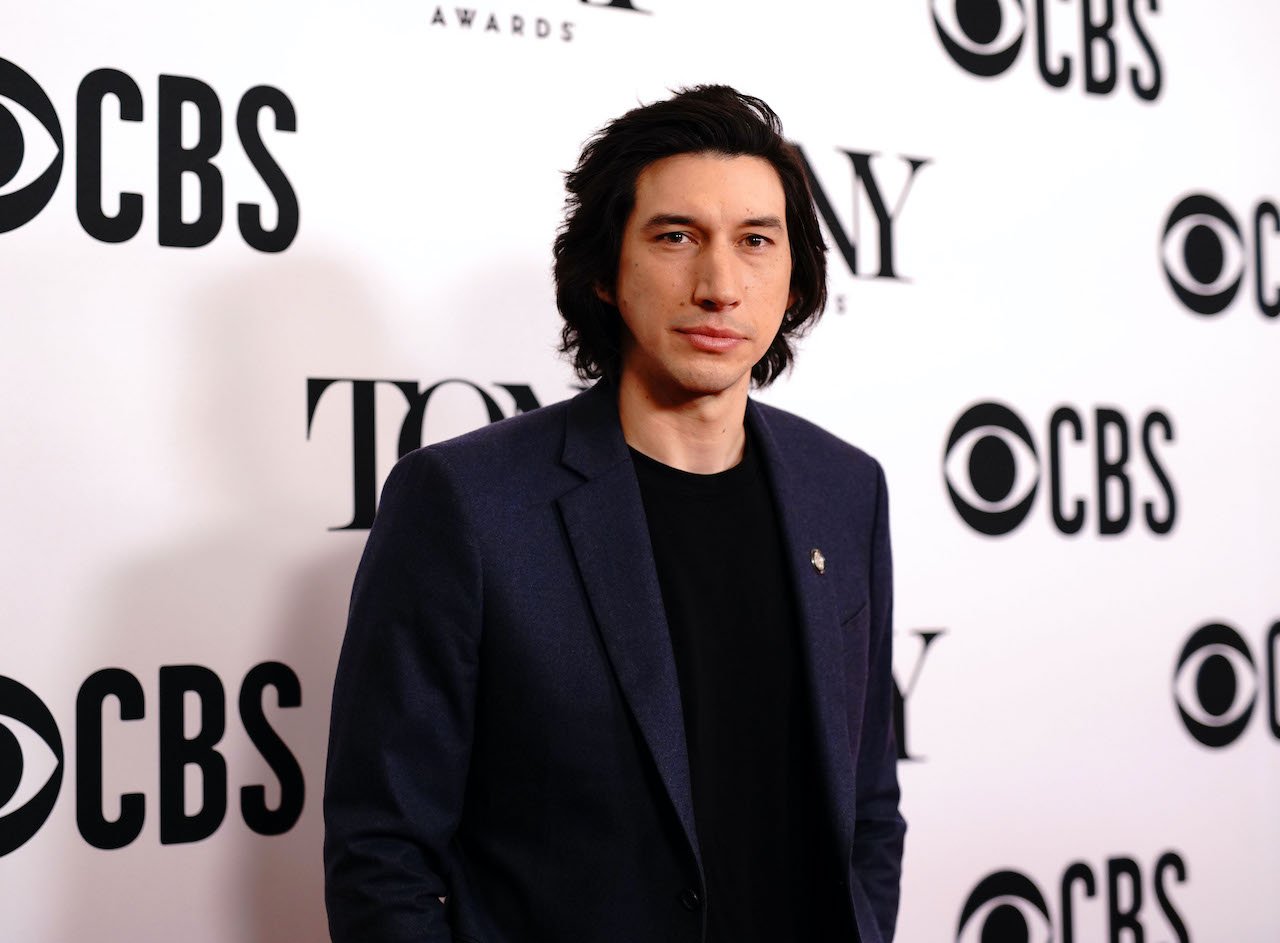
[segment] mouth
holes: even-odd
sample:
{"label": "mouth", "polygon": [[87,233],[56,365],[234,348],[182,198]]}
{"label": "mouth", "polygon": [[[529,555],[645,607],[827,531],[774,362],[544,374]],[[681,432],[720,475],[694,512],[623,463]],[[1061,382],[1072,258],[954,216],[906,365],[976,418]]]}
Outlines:
{"label": "mouth", "polygon": [[739,332],[731,329],[702,325],[677,328],[677,332],[692,335],[697,335],[716,338],[726,338],[744,340],[745,336]]}
{"label": "mouth", "polygon": [[684,336],[692,347],[701,351],[717,353],[729,351],[746,342],[746,337],[740,333],[731,329],[704,325],[695,325],[688,327],[677,328],[676,332]]}

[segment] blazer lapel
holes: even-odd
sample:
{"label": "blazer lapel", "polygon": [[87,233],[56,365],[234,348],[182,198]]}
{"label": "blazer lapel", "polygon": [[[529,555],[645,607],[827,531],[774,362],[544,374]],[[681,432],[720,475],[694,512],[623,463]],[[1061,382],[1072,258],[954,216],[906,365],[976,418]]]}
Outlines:
{"label": "blazer lapel", "polygon": [[588,480],[557,499],[568,538],[615,674],[701,869],[693,812],[687,751],[677,674],[644,510],[632,463],[620,428],[613,385],[603,381],[569,404],[563,461]]}
{"label": "blazer lapel", "polygon": [[809,683],[809,697],[821,777],[827,789],[827,799],[839,828],[840,848],[846,861],[852,847],[855,813],[855,780],[851,760],[844,672],[844,649],[830,580],[824,579],[811,562],[811,551],[820,549],[825,495],[814,495],[806,486],[795,464],[796,456],[774,434],[763,415],[753,402],[748,402],[747,421],[756,438],[769,473],[782,532],[785,554],[797,601],[803,657]]}

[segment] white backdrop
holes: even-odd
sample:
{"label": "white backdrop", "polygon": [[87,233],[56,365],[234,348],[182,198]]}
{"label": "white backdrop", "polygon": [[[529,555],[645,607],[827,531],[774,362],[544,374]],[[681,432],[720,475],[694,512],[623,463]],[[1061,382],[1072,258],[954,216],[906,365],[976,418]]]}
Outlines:
{"label": "white backdrop", "polygon": [[[558,358],[549,247],[562,211],[562,177],[587,136],[609,118],[680,85],[720,81],[765,98],[781,114],[857,253],[856,273],[832,242],[829,311],[803,345],[795,373],[763,394],[870,451],[885,463],[892,493],[897,591],[895,672],[905,700],[904,811],[909,822],[900,941],[1273,941],[1280,921],[1280,716],[1276,718],[1280,468],[1280,320],[1262,311],[1280,294],[1280,238],[1265,207],[1280,200],[1280,141],[1273,122],[1280,12],[1261,2],[922,0],[910,3],[704,2],[505,0],[462,6],[416,2],[177,5],[130,0],[114,5],[9,5],[0,51],[0,231],[0,345],[5,525],[0,668],[0,907],[6,940],[298,941],[323,939],[319,811],[329,695],[361,530],[353,469],[363,460],[378,485],[394,460],[409,392],[454,378],[428,401],[424,443],[488,422],[482,390],[503,414],[570,395],[574,379]],[[209,177],[183,176],[180,202],[158,182],[180,147],[198,148],[199,111],[160,76],[194,77],[213,91],[224,219],[206,246],[162,245],[161,218],[198,223]],[[201,841],[161,841],[161,758],[186,787],[165,786],[173,819],[198,815],[207,778],[172,748],[221,718],[226,817]],[[1114,461],[1122,437],[1097,429],[1097,410],[1115,410],[1127,424],[1131,519],[1119,534],[1100,533],[1097,447]],[[251,696],[285,753],[255,746],[238,701],[246,674],[264,662],[297,679],[302,705]],[[1051,417],[1063,406],[1080,418],[1082,442],[1059,428],[1062,512],[1084,500],[1084,526],[1065,534],[1052,515]],[[981,402],[1002,403],[1026,425],[1030,447],[991,427],[947,448],[960,416]],[[93,235],[91,180],[102,174],[101,214],[116,216],[123,191],[143,198],[137,234],[114,244]],[[261,784],[269,808],[303,799],[301,816],[278,835],[257,834],[241,812],[241,787]],[[84,816],[120,817],[122,793],[142,794],[142,825],[112,850],[95,847]],[[984,534],[961,518],[947,482],[974,507],[1010,507],[1036,487],[1025,518]],[[142,717],[123,721],[116,696],[90,697],[81,686],[108,667],[137,680]],[[96,69],[118,70],[138,90],[140,121],[84,91]],[[162,708],[161,667],[207,668],[226,704],[172,687]],[[242,235],[237,205],[254,203],[287,249],[261,252]],[[1201,214],[1164,234],[1175,206],[1191,193],[1213,196],[1237,225]],[[275,107],[236,123],[246,91],[275,88],[297,116],[293,131]],[[1236,297],[1217,314],[1193,313],[1169,280],[1208,296],[1240,276]],[[1086,89],[1082,20],[1107,21],[1115,25],[1091,46],[1102,91]],[[872,188],[883,198],[896,278],[884,271]],[[1196,629],[1222,622],[1221,638],[1180,657]],[[292,192],[300,211],[295,239],[277,204]],[[1116,476],[1103,486],[1115,518],[1124,488]],[[1072,62],[1064,88],[1050,83],[1064,56]],[[304,785],[280,785],[295,761]],[[1014,460],[1013,492],[998,472]]]}

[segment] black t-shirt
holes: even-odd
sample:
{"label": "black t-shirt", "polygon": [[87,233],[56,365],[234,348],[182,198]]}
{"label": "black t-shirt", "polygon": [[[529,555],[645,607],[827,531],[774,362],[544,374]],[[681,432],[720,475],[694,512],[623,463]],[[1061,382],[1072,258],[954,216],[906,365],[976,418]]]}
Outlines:
{"label": "black t-shirt", "polygon": [[780,531],[766,474],[749,439],[742,463],[723,472],[704,476],[674,469],[632,450],[648,523],[677,668],[689,757],[695,823],[706,879],[707,943],[805,943],[834,938],[831,901],[825,900],[817,869],[822,850],[817,811],[820,805],[793,593],[783,555]]}

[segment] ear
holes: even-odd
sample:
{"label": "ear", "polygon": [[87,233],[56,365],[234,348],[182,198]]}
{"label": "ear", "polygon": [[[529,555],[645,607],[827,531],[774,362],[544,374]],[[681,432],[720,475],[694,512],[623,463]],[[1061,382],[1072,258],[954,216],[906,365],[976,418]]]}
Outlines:
{"label": "ear", "polygon": [[598,298],[608,304],[616,307],[616,303],[613,292],[600,283],[595,283],[594,290]]}

